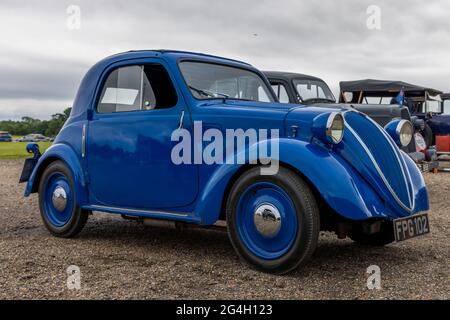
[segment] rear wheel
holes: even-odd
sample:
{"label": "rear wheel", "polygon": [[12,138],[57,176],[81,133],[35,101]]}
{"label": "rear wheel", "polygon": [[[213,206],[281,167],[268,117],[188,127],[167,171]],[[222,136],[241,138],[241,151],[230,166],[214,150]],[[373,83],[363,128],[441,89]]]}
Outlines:
{"label": "rear wheel", "polygon": [[316,248],[319,234],[319,211],[313,195],[309,187],[297,174],[285,168],[280,168],[276,175],[260,175],[260,167],[256,167],[244,173],[233,186],[228,198],[226,210],[228,231],[231,243],[242,260],[261,271],[279,274],[289,272],[308,260]]}
{"label": "rear wheel", "polygon": [[77,201],[73,178],[71,171],[62,161],[55,161],[46,168],[41,178],[39,186],[39,201],[41,216],[45,226],[55,236],[68,238],[77,235],[82,229],[86,223],[90,212],[82,209],[78,206]]}

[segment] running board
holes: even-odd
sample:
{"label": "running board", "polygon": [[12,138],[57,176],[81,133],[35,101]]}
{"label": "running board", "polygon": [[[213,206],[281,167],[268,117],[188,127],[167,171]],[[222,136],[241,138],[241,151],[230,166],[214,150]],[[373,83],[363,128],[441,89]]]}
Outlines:
{"label": "running board", "polygon": [[201,219],[192,215],[191,213],[178,212],[158,211],[157,210],[153,211],[140,210],[124,208],[96,205],[89,205],[81,207],[82,209],[96,211],[133,216],[137,217],[158,219],[167,220],[188,222],[198,224],[201,222]]}

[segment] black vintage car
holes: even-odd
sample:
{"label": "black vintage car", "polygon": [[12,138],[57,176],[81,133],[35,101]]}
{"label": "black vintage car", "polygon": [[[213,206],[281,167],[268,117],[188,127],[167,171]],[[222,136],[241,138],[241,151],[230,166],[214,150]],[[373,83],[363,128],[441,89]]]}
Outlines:
{"label": "black vintage car", "polygon": [[[416,118],[412,118],[407,107],[396,104],[389,104],[367,103],[367,101],[347,101],[337,104],[334,96],[327,84],[320,78],[308,75],[288,72],[270,71],[263,72],[269,80],[273,89],[277,96],[280,102],[310,105],[310,104],[319,105],[322,107],[332,107],[341,106],[355,109],[368,115],[381,126],[383,127],[395,118],[401,118],[412,122],[416,130],[423,130],[424,122]],[[422,162],[426,158],[424,154],[416,151],[416,140],[413,138],[408,146],[403,148],[416,162]]]}
{"label": "black vintage car", "polygon": [[[340,91],[339,102],[344,103],[377,103],[381,106],[391,103],[399,94],[403,90],[404,98],[404,105],[408,108],[411,115],[425,121],[424,127],[420,132],[425,140],[427,148],[435,144],[435,135],[450,135],[450,115],[444,113],[444,103],[446,98],[450,98],[439,90],[427,87],[412,84],[400,81],[365,79],[366,80],[346,81],[340,82]],[[450,107],[447,107],[447,112],[450,112]]]}

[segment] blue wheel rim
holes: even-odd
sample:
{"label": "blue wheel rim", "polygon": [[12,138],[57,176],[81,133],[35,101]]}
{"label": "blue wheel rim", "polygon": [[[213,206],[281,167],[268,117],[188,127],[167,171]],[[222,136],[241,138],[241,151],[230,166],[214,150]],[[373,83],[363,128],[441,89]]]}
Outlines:
{"label": "blue wheel rim", "polygon": [[[61,227],[68,223],[72,216],[73,206],[73,194],[69,183],[66,177],[61,173],[53,173],[48,177],[45,185],[44,206],[44,213],[51,224],[56,227]],[[67,198],[67,202],[64,210],[60,211],[53,205],[52,197],[53,199],[53,194],[56,188],[61,188],[65,191]]]}
{"label": "blue wheel rim", "polygon": [[[282,188],[275,184],[268,182],[259,182],[251,185],[244,190],[239,199],[236,209],[236,225],[237,231],[242,242],[250,252],[260,258],[267,260],[271,260],[279,258],[289,251],[296,238],[298,226],[296,210],[294,204],[287,193]],[[262,234],[258,231],[254,221],[254,214],[257,208],[265,204],[269,204],[277,208],[281,217],[281,226],[278,232],[274,235],[269,237]]]}

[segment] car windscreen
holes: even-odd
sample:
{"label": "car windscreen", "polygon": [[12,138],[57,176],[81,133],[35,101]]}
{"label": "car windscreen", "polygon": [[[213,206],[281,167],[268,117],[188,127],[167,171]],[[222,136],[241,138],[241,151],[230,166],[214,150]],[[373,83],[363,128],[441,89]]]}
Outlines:
{"label": "car windscreen", "polygon": [[235,67],[209,63],[199,62],[185,61],[180,63],[180,70],[193,96],[197,99],[214,99],[218,98],[247,100],[265,102],[274,102],[274,99],[267,85],[258,74],[251,71]]}
{"label": "car windscreen", "polygon": [[317,99],[329,100],[334,102],[335,98],[334,96],[328,87],[324,82],[316,80],[300,79],[293,80],[294,86],[296,90],[302,101]]}

